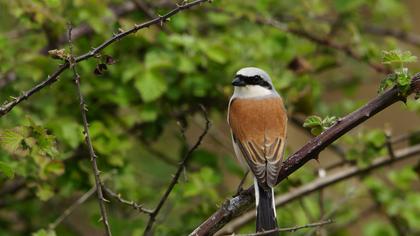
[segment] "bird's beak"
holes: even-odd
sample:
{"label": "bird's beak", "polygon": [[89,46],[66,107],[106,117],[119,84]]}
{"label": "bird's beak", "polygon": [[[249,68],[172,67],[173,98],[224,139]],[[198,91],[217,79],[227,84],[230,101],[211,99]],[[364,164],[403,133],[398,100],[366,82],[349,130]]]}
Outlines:
{"label": "bird's beak", "polygon": [[243,87],[241,86],[246,86],[246,84],[244,80],[243,80],[239,77],[234,77],[236,78],[232,81],[232,85],[234,86]]}

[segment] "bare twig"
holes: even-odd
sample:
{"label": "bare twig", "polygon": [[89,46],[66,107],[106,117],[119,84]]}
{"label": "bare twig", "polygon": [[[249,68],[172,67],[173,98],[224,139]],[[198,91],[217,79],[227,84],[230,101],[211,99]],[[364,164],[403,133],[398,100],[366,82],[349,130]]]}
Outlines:
{"label": "bare twig", "polygon": [[[344,181],[353,177],[364,175],[367,173],[374,171],[382,167],[388,166],[394,163],[403,161],[413,157],[417,157],[420,153],[420,145],[413,146],[396,151],[396,158],[391,160],[388,156],[377,158],[369,167],[362,168],[354,166],[329,175],[323,178],[319,178],[309,183],[299,187],[284,194],[279,196],[275,200],[276,206],[283,206],[295,200],[330,186],[336,183]],[[232,221],[219,231],[217,235],[229,233],[251,221],[255,216],[255,211],[250,211],[243,214],[238,218]],[[196,235],[203,235],[201,234],[193,234]]]}
{"label": "bare twig", "polygon": [[90,190],[85,193],[79,198],[62,213],[55,221],[48,226],[50,230],[53,230],[54,229],[67,217],[79,206],[85,202],[87,200],[94,194],[96,190],[96,186],[93,186]]}
{"label": "bare twig", "polygon": [[[164,15],[163,15],[141,24],[136,24],[130,29],[115,34],[110,38],[92,50],[84,54],[74,58],[73,65],[93,57],[102,51],[103,49],[129,35],[135,33],[141,29],[149,27],[153,25],[161,25],[168,21],[170,17],[180,12],[205,2],[209,2],[212,0],[197,0],[179,5],[175,8]],[[34,94],[40,91],[47,86],[57,81],[59,77],[64,71],[70,67],[70,62],[66,61],[65,63],[61,65],[45,80],[28,90],[23,92],[21,95],[13,99],[12,101],[6,102],[0,107],[0,117],[8,113],[17,105],[30,97]]]}
{"label": "bare twig", "polygon": [[244,175],[239,184],[238,185],[236,193],[234,196],[236,196],[240,194],[241,192],[242,190],[243,192],[243,185],[245,182],[250,171],[248,170],[247,170]]}
{"label": "bare twig", "polygon": [[[353,128],[365,121],[394,103],[406,99],[397,87],[394,88],[373,99],[364,106],[350,114],[342,118],[335,124],[318,136],[312,139],[299,150],[284,161],[278,177],[277,182],[281,182],[283,180],[310,160],[316,158],[322,150]],[[254,193],[252,186],[240,194],[240,195],[229,200],[208,219],[201,224],[197,229],[193,231],[192,235],[205,235],[214,233],[232,219],[251,207],[254,200]],[[420,91],[420,74],[416,74],[412,79],[408,95]]]}
{"label": "bare twig", "polygon": [[72,70],[73,72],[73,78],[76,86],[79,99],[80,108],[83,124],[84,132],[84,136],[87,147],[88,146],[90,158],[95,179],[96,190],[101,214],[101,220],[104,224],[106,235],[112,235],[108,219],[105,203],[107,200],[103,197],[102,188],[102,184],[100,176],[100,172],[98,168],[97,161],[96,162],[97,157],[94,151],[89,131],[89,127],[86,113],[87,111],[87,105],[85,104],[83,95],[81,91],[80,84],[80,76],[77,71],[75,61],[76,60],[73,56],[73,48],[71,36],[72,27],[70,23],[68,32],[70,51],[70,57],[67,62]]}
{"label": "bare twig", "polygon": [[329,224],[333,223],[333,220],[329,219],[329,220],[322,221],[314,223],[307,224],[305,225],[292,227],[284,228],[280,228],[266,231],[262,232],[255,233],[249,234],[231,234],[229,235],[238,236],[256,236],[265,235],[276,232],[294,232],[298,230],[307,228],[320,227]]}
{"label": "bare twig", "polygon": [[133,201],[127,200],[121,197],[121,195],[112,191],[112,190],[107,187],[103,185],[102,187],[105,193],[111,197],[114,198],[121,203],[126,205],[130,206],[136,210],[137,210],[142,213],[149,214],[149,215],[153,213],[153,211],[149,209],[142,207],[144,206]]}
{"label": "bare twig", "polygon": [[192,153],[198,148],[206,135],[207,134],[211,124],[208,118],[207,113],[207,112],[204,107],[201,107],[203,112],[206,123],[204,130],[198,138],[196,142],[188,151],[185,155],[183,159],[180,163],[178,168],[169,185],[167,189],[161,198],[157,206],[151,214],[147,225],[144,232],[145,235],[152,235],[152,228],[158,214],[161,209],[162,208],[173,189],[176,184],[177,184],[180,177],[185,168],[189,161]]}

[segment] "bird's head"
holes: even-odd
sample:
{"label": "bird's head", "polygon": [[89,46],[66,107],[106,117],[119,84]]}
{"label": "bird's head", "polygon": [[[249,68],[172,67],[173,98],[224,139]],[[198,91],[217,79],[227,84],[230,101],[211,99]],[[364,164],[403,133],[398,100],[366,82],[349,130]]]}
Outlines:
{"label": "bird's head", "polygon": [[266,72],[261,69],[254,67],[247,67],[239,70],[236,74],[232,84],[235,88],[235,92],[236,96],[241,97],[256,97],[268,95],[272,94],[276,94],[270,76]]}

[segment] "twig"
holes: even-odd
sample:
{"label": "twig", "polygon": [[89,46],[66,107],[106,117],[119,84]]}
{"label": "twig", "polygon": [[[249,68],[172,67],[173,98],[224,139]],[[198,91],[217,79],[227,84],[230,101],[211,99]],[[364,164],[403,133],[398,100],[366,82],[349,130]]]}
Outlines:
{"label": "twig", "polygon": [[244,175],[243,177],[238,185],[236,193],[234,196],[236,196],[240,194],[241,192],[242,190],[243,192],[243,185],[245,182],[250,171],[251,170],[247,170]]}
{"label": "twig", "polygon": [[[378,158],[369,166],[364,168],[353,166],[339,172],[331,174],[323,178],[319,178],[311,182],[279,196],[275,200],[276,206],[283,206],[295,200],[335,184],[357,176],[363,175],[376,170],[382,167],[388,166],[394,163],[400,162],[418,156],[420,153],[420,145],[410,147],[396,151],[396,159],[391,159],[387,156]],[[217,235],[231,232],[255,218],[255,211],[250,211],[243,214],[238,218],[232,221],[219,231]],[[202,234],[192,234],[195,235],[204,235]]]}
{"label": "twig", "polygon": [[270,230],[263,232],[254,233],[250,234],[232,234],[230,235],[239,236],[256,236],[265,235],[276,232],[294,232],[301,229],[317,227],[323,226],[329,224],[334,223],[333,220],[329,219],[329,220],[313,223],[308,224],[300,226],[291,227],[285,228],[281,228]]}
{"label": "twig", "polygon": [[112,235],[109,223],[106,209],[105,205],[105,201],[107,201],[103,196],[102,190],[101,186],[102,186],[100,175],[100,172],[97,165],[97,160],[96,162],[97,157],[94,151],[89,131],[89,127],[86,113],[87,111],[87,105],[85,104],[83,95],[81,91],[80,84],[80,76],[76,69],[76,64],[74,63],[75,59],[73,57],[73,48],[71,36],[72,27],[70,23],[68,33],[70,49],[70,57],[68,61],[69,65],[73,72],[73,78],[76,85],[77,91],[78,92],[80,109],[83,123],[84,132],[84,136],[87,147],[88,146],[90,158],[95,179],[96,190],[98,198],[99,206],[100,206],[101,220],[104,224],[106,235],[110,236]]}
{"label": "twig", "polygon": [[149,209],[143,207],[143,205],[136,203],[137,202],[127,200],[121,197],[121,195],[114,192],[106,186],[102,185],[102,187],[105,193],[111,197],[114,198],[121,203],[126,205],[130,206],[136,210],[137,210],[142,213],[149,214],[149,215],[153,213],[153,211]]}
{"label": "twig", "polygon": [[187,164],[190,159],[191,155],[200,145],[206,135],[207,134],[211,124],[208,118],[207,113],[207,112],[203,106],[201,106],[204,116],[206,123],[205,128],[201,134],[198,138],[196,142],[188,151],[185,155],[183,159],[180,163],[178,168],[169,185],[167,189],[161,198],[157,206],[151,214],[147,225],[144,232],[145,235],[152,235],[152,228],[158,214],[161,209],[162,208],[173,189],[176,184],[177,184],[180,177]]}
{"label": "twig", "polygon": [[[277,181],[279,183],[310,160],[316,158],[322,150],[346,133],[355,127],[396,102],[407,98],[402,95],[396,86],[381,95],[373,99],[362,107],[348,115],[340,119],[332,126],[318,136],[313,138],[309,142],[283,162]],[[252,186],[244,191],[240,195],[229,200],[208,219],[203,222],[200,226],[193,231],[192,235],[200,235],[213,234],[219,229],[232,219],[251,207],[254,200],[254,192]],[[410,89],[407,95],[420,91],[420,74],[416,74],[411,81]]]}
{"label": "twig", "polygon": [[[168,21],[170,17],[182,11],[205,2],[211,2],[211,0],[196,0],[191,2],[179,5],[175,8],[164,15],[143,23],[141,24],[135,24],[131,29],[115,34],[110,38],[92,50],[86,53],[75,58],[73,63],[75,64],[93,57],[110,45],[119,40],[144,28],[159,24],[163,24]],[[0,117],[8,113],[17,105],[23,101],[27,99],[47,86],[57,81],[59,77],[64,71],[70,67],[70,62],[66,61],[65,63],[61,65],[45,80],[28,90],[24,92],[19,96],[13,99],[12,101],[6,102],[0,107]]]}
{"label": "twig", "polygon": [[90,190],[85,193],[79,198],[62,213],[55,221],[48,226],[49,229],[52,230],[54,229],[67,217],[79,206],[82,204],[94,194],[96,190],[96,186],[93,186]]}

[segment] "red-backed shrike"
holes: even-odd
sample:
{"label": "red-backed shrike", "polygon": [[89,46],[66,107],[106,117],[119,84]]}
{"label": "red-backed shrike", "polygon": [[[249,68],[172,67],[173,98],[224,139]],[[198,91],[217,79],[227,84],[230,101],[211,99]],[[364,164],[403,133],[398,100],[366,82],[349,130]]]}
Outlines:
{"label": "red-backed shrike", "polygon": [[[258,68],[252,67],[248,67],[242,69],[237,72],[232,83],[234,87],[234,93],[229,102],[228,117],[228,122],[231,128],[234,150],[239,160],[243,163],[247,165],[254,175],[254,182],[257,213],[257,219],[256,224],[257,232],[265,231],[277,228],[276,212],[275,208],[273,187],[275,186],[279,171],[282,165],[282,159],[285,145],[287,125],[287,114],[282,99],[275,89],[269,76],[266,72]],[[266,235],[278,235],[278,233],[274,233]]]}

